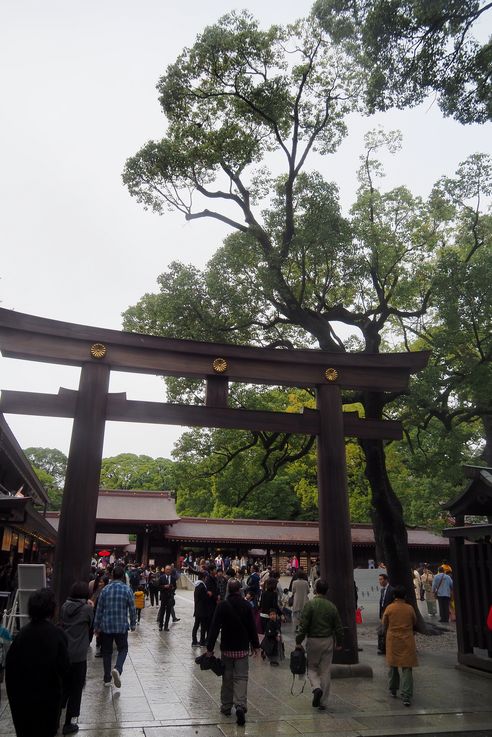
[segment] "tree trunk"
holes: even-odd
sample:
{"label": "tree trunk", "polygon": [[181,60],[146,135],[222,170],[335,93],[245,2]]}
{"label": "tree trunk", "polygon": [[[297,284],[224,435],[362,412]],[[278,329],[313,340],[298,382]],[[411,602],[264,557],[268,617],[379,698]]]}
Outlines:
{"label": "tree trunk", "polygon": [[483,429],[484,427],[485,445],[483,456],[484,460],[488,467],[492,467],[492,415],[485,415],[482,417]]}
{"label": "tree trunk", "polygon": [[[372,509],[371,514],[377,551],[381,550],[391,586],[400,585],[405,587],[408,601],[414,608],[417,614],[419,631],[426,632],[426,625],[418,609],[413,582],[413,569],[409,555],[407,530],[404,522],[402,506],[393,489],[387,473],[383,440],[361,440],[360,443],[365,455],[366,466],[365,473],[370,485],[372,496]],[[367,392],[364,396],[365,417],[381,420],[384,404],[384,394]]]}

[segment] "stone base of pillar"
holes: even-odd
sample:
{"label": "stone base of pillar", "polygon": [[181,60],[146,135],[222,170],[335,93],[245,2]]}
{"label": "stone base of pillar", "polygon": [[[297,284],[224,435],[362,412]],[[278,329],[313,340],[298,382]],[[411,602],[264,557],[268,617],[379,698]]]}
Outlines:
{"label": "stone base of pillar", "polygon": [[357,663],[359,664],[346,665],[344,664],[336,664],[331,666],[331,678],[373,678],[373,670],[369,665]]}

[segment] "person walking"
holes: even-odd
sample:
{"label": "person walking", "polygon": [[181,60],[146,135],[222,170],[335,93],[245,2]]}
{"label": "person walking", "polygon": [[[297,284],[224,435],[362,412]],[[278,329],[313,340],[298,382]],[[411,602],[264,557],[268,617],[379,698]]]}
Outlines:
{"label": "person walking", "polygon": [[[206,576],[205,572],[201,571],[197,574],[198,579],[194,587],[194,618],[195,620],[192,632],[192,647],[204,646],[206,643],[206,635],[209,623],[209,608],[207,590],[204,580]],[[200,627],[200,641],[197,641],[197,635]]]}
{"label": "person walking", "polygon": [[141,620],[141,613],[145,606],[145,585],[141,585],[138,590],[134,592],[134,601],[136,612],[136,616],[138,626]]}
{"label": "person walking", "polygon": [[170,565],[166,565],[164,571],[159,578],[160,600],[160,606],[158,614],[158,627],[159,631],[169,631],[169,623],[174,605],[174,594],[176,586],[176,583],[172,575],[172,569]]}
{"label": "person walking", "polygon": [[270,619],[270,613],[273,608],[277,614],[279,619],[282,617],[282,612],[278,604],[277,584],[276,579],[270,578],[266,583],[266,589],[262,592],[259,606],[260,618],[260,633],[265,635],[265,628]]}
{"label": "person walking", "polygon": [[434,576],[427,563],[424,564],[423,572],[420,577],[422,586],[424,591],[424,598],[426,603],[428,615],[431,617],[435,617],[437,613],[437,608],[435,596],[432,590]]}
{"label": "person walking", "polygon": [[151,607],[157,606],[159,601],[159,576],[154,566],[149,570],[148,583],[148,587],[150,602]]}
{"label": "person walking", "polygon": [[297,627],[303,609],[308,600],[309,590],[309,584],[307,576],[303,569],[299,569],[297,573],[297,577],[293,580],[292,585],[293,604],[292,605],[293,620]]}
{"label": "person walking", "polygon": [[229,594],[227,599],[217,605],[210,627],[207,640],[207,655],[211,657],[220,631],[221,635],[220,649],[222,661],[224,665],[224,672],[222,676],[221,699],[221,713],[227,716],[231,715],[232,707],[236,707],[236,723],[241,726],[245,724],[245,715],[247,711],[247,693],[249,662],[249,651],[251,647],[255,656],[259,650],[259,642],[251,606],[240,594],[240,583],[234,579],[229,582]]}
{"label": "person walking", "polygon": [[[113,570],[113,581],[103,588],[99,596],[94,622],[94,630],[101,633],[101,647],[104,671],[104,685],[109,687],[113,681],[118,689],[121,685],[121,677],[128,650],[128,630],[135,631],[136,623],[136,614],[134,602],[134,595],[130,587],[125,582],[125,572],[122,566],[116,565]],[[111,669],[113,648],[113,641],[116,645],[117,655],[115,667]]]}
{"label": "person walking", "polygon": [[444,570],[444,566],[439,566],[438,573],[434,578],[432,585],[432,591],[437,599],[439,610],[439,622],[444,623],[449,623],[450,603],[453,591],[453,582],[451,578]]}
{"label": "person walking", "polygon": [[[413,696],[413,673],[412,668],[418,665],[414,632],[417,621],[416,613],[412,606],[405,602],[406,591],[404,587],[398,585],[394,590],[394,600],[386,608],[383,615],[383,627],[386,634],[386,660],[389,667],[389,690],[395,698],[400,687],[404,705],[410,707]],[[399,668],[403,670],[400,678]]]}
{"label": "person walking", "polygon": [[343,629],[339,613],[335,605],[327,599],[328,584],[324,579],[318,579],[315,584],[315,597],[306,603],[302,611],[298,632],[296,636],[296,647],[302,649],[302,642],[306,638],[306,649],[308,665],[307,671],[313,694],[312,706],[321,710],[326,710],[328,702],[331,680],[330,668],[333,657],[333,651],[342,649]]}
{"label": "person walking", "polygon": [[7,653],[6,660],[6,689],[17,737],[53,737],[58,732],[62,701],[63,682],[67,675],[70,667],[67,638],[62,629],[52,623],[56,607],[54,595],[50,589],[44,588],[36,591],[29,597],[28,604],[29,623],[25,625],[15,637]]}
{"label": "person walking", "polygon": [[64,683],[62,708],[66,706],[65,722],[62,731],[64,735],[78,732],[79,726],[71,721],[80,715],[82,692],[85,685],[87,669],[87,657],[94,614],[94,607],[89,598],[89,585],[84,582],[75,582],[72,587],[69,596],[60,611],[60,624],[67,637],[70,668]]}

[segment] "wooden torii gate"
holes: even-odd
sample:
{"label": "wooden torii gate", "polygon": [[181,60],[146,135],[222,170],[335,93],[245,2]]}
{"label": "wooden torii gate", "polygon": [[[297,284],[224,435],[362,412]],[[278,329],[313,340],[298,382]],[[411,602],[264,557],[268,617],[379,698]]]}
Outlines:
{"label": "wooden torii gate", "polygon": [[[63,601],[73,581],[86,579],[95,539],[96,514],[105,424],[107,420],[241,429],[317,435],[320,574],[330,582],[330,596],[338,608],[345,626],[344,648],[337,658],[338,663],[357,664],[358,655],[353,584],[353,567],[345,456],[345,437],[400,439],[400,422],[360,419],[356,413],[343,413],[341,390],[348,389],[378,391],[401,391],[407,388],[410,374],[425,368],[429,354],[425,352],[384,354],[333,354],[317,350],[282,350],[171,339],[72,324],[0,309],[0,350],[5,357],[81,366],[79,391],[60,389],[57,395],[15,391],[1,391],[0,411],[5,413],[74,418],[61,513],[55,563],[55,587],[59,601]],[[125,394],[109,394],[108,389],[111,370],[203,379],[206,383],[205,407],[127,400]],[[316,389],[317,410],[306,409],[300,414],[234,409],[228,407],[228,382],[242,382]]]}

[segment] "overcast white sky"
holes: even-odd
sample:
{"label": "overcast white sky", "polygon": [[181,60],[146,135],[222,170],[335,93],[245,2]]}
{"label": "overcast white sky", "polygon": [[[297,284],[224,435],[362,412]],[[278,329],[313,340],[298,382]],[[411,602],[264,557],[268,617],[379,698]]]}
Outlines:
{"label": "overcast white sky", "polygon": [[[224,13],[247,5],[233,0],[200,1],[136,0],[2,0],[0,7],[0,161],[1,307],[56,319],[120,330],[122,312],[147,292],[156,290],[156,278],[174,258],[203,266],[228,232],[224,225],[202,221],[186,224],[178,213],[160,217],[145,211],[129,196],[120,179],[125,160],[150,139],[163,136],[164,122],[154,84],[185,45],[191,45],[197,33]],[[405,139],[402,153],[388,160],[386,186],[405,184],[416,193],[425,195],[441,174],[452,174],[459,162],[474,151],[491,151],[489,126],[463,126],[442,117],[431,100],[416,110],[351,120],[350,133],[337,155],[316,160],[316,167],[340,184],[343,204],[349,208],[356,189],[355,176],[364,133],[380,122],[387,129],[400,128]],[[57,392],[59,386],[78,388],[78,369],[0,358],[0,389]],[[107,423],[104,455],[128,452],[168,456],[179,429],[148,425]],[[7,416],[8,421],[22,446],[56,447],[67,453],[70,439],[71,420]],[[266,25],[291,21],[311,10],[312,0],[249,0],[247,8]],[[110,390],[127,392],[129,399],[163,399],[163,384],[159,378],[114,373]]]}

